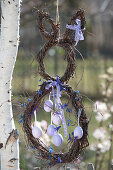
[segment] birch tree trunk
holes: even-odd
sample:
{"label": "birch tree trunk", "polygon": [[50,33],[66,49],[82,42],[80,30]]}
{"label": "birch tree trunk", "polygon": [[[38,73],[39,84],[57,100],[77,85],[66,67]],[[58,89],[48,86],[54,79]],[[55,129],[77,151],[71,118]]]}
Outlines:
{"label": "birch tree trunk", "polygon": [[[2,0],[1,3],[1,24],[0,53],[0,145],[2,148],[0,149],[1,159],[1,170],[19,170],[19,154],[18,137],[17,130],[16,132],[15,128],[12,111],[11,96],[11,87],[12,75],[17,54],[18,48],[19,34],[19,30],[20,10],[20,0]],[[3,143],[3,148],[2,146]]]}

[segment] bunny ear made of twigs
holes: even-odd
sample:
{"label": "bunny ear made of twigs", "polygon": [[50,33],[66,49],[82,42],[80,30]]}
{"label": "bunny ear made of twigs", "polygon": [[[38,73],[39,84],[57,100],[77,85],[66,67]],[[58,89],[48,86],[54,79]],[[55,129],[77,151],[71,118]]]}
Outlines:
{"label": "bunny ear made of twigs", "polygon": [[[52,39],[56,39],[58,36],[59,30],[59,26],[55,24],[55,23],[51,17],[50,18],[49,14],[40,10],[38,10],[37,13],[38,15],[37,20],[39,29],[41,33],[45,38],[45,39],[49,40]],[[45,26],[47,24],[49,23],[51,25],[51,29],[52,28],[50,32],[48,32]],[[43,23],[45,20],[45,25]]]}
{"label": "bunny ear made of twigs", "polygon": [[[76,19],[80,19],[81,21],[81,29],[84,29],[85,27],[85,23],[86,23],[84,14],[84,10],[81,9],[77,11],[71,18],[68,24],[69,25],[73,25],[75,23]],[[71,30],[67,28],[66,29],[66,30],[63,36],[65,40],[66,39],[69,39],[69,35]]]}

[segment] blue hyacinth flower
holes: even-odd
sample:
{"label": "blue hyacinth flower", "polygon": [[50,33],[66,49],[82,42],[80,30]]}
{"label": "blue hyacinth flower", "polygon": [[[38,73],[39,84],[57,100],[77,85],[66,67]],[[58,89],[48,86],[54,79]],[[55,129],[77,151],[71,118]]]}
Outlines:
{"label": "blue hyacinth flower", "polygon": [[52,153],[53,151],[53,149],[50,145],[49,150],[49,152]]}
{"label": "blue hyacinth flower", "polygon": [[72,111],[70,110],[72,109],[68,108],[65,110],[70,113]]}
{"label": "blue hyacinth flower", "polygon": [[17,122],[19,123],[23,123],[23,120],[22,119]]}
{"label": "blue hyacinth flower", "polygon": [[39,82],[41,82],[42,81],[40,77]]}
{"label": "blue hyacinth flower", "polygon": [[26,105],[26,103],[21,104],[22,107],[25,107]]}
{"label": "blue hyacinth flower", "polygon": [[39,89],[38,94],[42,95],[42,90],[40,90]]}
{"label": "blue hyacinth flower", "polygon": [[60,156],[58,156],[58,161],[56,162],[61,163],[62,162]]}
{"label": "blue hyacinth flower", "polygon": [[77,91],[74,92],[79,93],[78,89]]}
{"label": "blue hyacinth flower", "polygon": [[68,140],[72,140],[70,133],[69,136]]}
{"label": "blue hyacinth flower", "polygon": [[78,99],[76,96],[75,98],[76,102]]}

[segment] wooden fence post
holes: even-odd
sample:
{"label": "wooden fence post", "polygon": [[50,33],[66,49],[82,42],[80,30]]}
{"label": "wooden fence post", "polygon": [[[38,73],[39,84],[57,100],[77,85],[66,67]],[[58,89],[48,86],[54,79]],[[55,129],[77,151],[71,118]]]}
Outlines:
{"label": "wooden fence post", "polygon": [[111,164],[111,170],[113,170],[113,164]]}
{"label": "wooden fence post", "polygon": [[89,163],[87,169],[88,170],[95,170],[93,164],[91,163]]}

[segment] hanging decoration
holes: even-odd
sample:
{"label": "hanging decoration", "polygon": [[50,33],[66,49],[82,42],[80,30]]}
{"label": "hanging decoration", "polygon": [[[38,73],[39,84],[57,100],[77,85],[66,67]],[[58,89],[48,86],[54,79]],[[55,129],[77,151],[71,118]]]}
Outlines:
{"label": "hanging decoration", "polygon": [[[67,83],[72,76],[73,76],[76,65],[74,46],[76,40],[76,46],[79,41],[84,39],[82,31],[84,30],[85,26],[85,19],[83,10],[78,10],[72,17],[70,21],[66,26],[66,30],[64,34],[60,35],[60,27],[58,21],[55,23],[51,18],[48,13],[41,11],[37,11],[38,17],[38,26],[40,31],[43,36],[47,41],[41,49],[38,54],[36,58],[39,64],[39,68],[40,74],[46,81],[45,81],[40,85],[40,89],[36,92],[32,100],[31,100],[26,104],[26,108],[23,117],[23,129],[28,141],[28,145],[34,147],[34,150],[38,152],[40,156],[40,159],[44,159],[48,162],[48,166],[53,166],[58,163],[69,163],[77,159],[81,151],[88,146],[88,121],[82,101],[83,98],[79,91],[74,91]],[[67,61],[67,67],[63,76],[59,77],[58,75],[55,77],[50,76],[45,70],[44,59],[48,50],[54,46],[58,46],[62,47],[65,51],[66,55],[64,56]],[[51,122],[48,126],[47,131],[43,133],[43,130],[38,126],[36,116],[36,111],[38,115],[40,111],[39,109],[42,101],[48,94],[50,98],[43,103],[43,109],[51,118]],[[52,146],[47,146],[42,142],[40,138],[44,133],[48,134],[52,140]],[[54,146],[58,148],[62,146],[66,141],[69,149],[67,152],[55,151],[52,147]],[[63,104],[62,93],[64,93],[68,96],[71,103],[72,107],[70,108],[67,103]],[[45,27],[44,21],[50,23],[52,31],[48,32]],[[73,121],[77,127],[73,127],[73,131],[69,134],[68,129],[71,125]],[[66,114],[71,115],[73,111],[73,113],[75,120],[71,120],[70,116],[66,121]],[[71,29],[75,31],[75,37],[70,37],[70,33]],[[33,114],[35,117],[35,122],[32,124]],[[78,120],[78,126],[76,121],[76,117]],[[74,24],[76,21],[76,25]]]}
{"label": "hanging decoration", "polygon": [[82,31],[83,30],[85,29],[81,29],[81,20],[77,19],[76,19],[75,23],[76,21],[76,26],[75,24],[73,25],[68,25],[67,23],[66,28],[71,30],[75,30],[75,38],[76,44],[73,46],[76,46],[78,44],[79,40],[84,40],[83,34]]}

